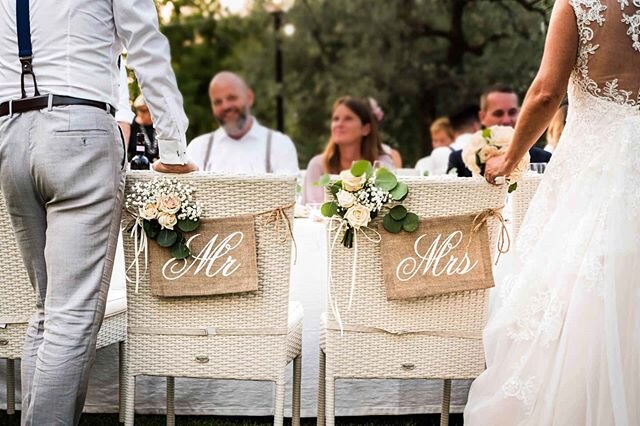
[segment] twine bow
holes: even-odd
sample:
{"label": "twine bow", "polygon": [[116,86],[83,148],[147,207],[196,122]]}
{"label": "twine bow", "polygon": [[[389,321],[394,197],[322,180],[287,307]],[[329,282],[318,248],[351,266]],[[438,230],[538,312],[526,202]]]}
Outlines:
{"label": "twine bow", "polygon": [[[269,216],[265,222],[265,224],[274,224],[274,227],[279,243],[286,243],[291,238],[294,248],[294,266],[297,261],[297,246],[292,228],[291,221],[286,211],[295,205],[295,202],[288,205],[279,207],[260,214],[269,214]],[[286,223],[286,228],[281,229],[281,222]]]}
{"label": "twine bow", "polygon": [[474,234],[476,234],[487,221],[491,217],[495,217],[500,223],[500,231],[498,236],[497,247],[498,253],[495,264],[497,265],[500,257],[502,254],[506,254],[510,249],[511,242],[510,241],[510,237],[504,219],[501,212],[503,207],[495,209],[487,209],[482,211],[475,216],[473,220],[468,243],[466,248],[468,249],[473,239]]}

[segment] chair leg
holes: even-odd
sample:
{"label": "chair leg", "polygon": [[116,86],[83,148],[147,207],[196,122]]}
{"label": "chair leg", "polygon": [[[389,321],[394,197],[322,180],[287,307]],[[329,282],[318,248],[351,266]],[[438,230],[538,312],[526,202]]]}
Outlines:
{"label": "chair leg", "polygon": [[127,370],[125,397],[126,401],[125,416],[125,426],[134,426],[135,406],[135,385],[136,377],[128,374],[130,373]]}
{"label": "chair leg", "polygon": [[301,382],[302,364],[301,355],[293,359],[293,373],[292,396],[292,426],[300,426],[301,390]]}
{"label": "chair leg", "polygon": [[319,367],[318,388],[317,411],[317,426],[324,426],[326,421],[325,417],[326,411],[325,375],[326,373],[326,355],[324,351],[320,348],[319,355]]}
{"label": "chair leg", "polygon": [[325,414],[326,422],[326,426],[335,426],[335,383],[336,381],[334,377],[328,374],[325,380],[326,390],[326,416]]}
{"label": "chair leg", "polygon": [[7,408],[7,414],[11,415],[15,414],[15,359],[6,359],[6,386],[7,390],[6,394]]}
{"label": "chair leg", "polygon": [[166,379],[166,383],[167,387],[166,392],[166,422],[167,426],[175,426],[175,377],[167,376]]}
{"label": "chair leg", "polygon": [[126,396],[126,386],[125,382],[126,378],[125,365],[125,344],[122,340],[122,342],[118,342],[118,348],[119,352],[118,357],[118,381],[119,419],[119,423],[124,423],[125,419]]}
{"label": "chair leg", "polygon": [[283,426],[284,412],[285,388],[285,381],[282,376],[275,384],[276,385],[275,394],[274,424],[274,426]]}
{"label": "chair leg", "polygon": [[443,382],[443,391],[442,398],[441,413],[440,426],[448,426],[449,420],[450,405],[451,389],[451,380],[446,378]]}

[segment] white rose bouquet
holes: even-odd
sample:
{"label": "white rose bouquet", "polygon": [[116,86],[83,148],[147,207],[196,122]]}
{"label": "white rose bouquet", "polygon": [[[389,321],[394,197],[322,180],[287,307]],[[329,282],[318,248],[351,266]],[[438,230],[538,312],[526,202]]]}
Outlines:
{"label": "white rose bouquet", "polygon": [[190,251],[186,244],[186,239],[182,232],[191,232],[198,228],[202,211],[200,203],[193,201],[192,196],[194,189],[189,185],[181,183],[176,179],[163,178],[163,179],[154,178],[153,180],[143,183],[137,182],[127,196],[124,208],[137,219],[133,226],[141,226],[148,238],[156,241],[160,246],[170,248],[172,256],[177,259],[183,259],[191,255]]}
{"label": "white rose bouquet", "polygon": [[[418,216],[413,213],[408,212],[406,208],[400,204],[408,194],[408,186],[403,182],[399,182],[393,173],[385,168],[374,170],[370,162],[365,160],[360,160],[353,165],[350,170],[341,171],[338,182],[331,183],[327,174],[320,179],[320,185],[327,187],[334,196],[334,201],[324,203],[321,208],[321,213],[327,217],[339,217],[346,229],[342,241],[343,246],[351,248],[353,244],[354,233],[360,228],[365,227],[386,209],[386,213],[383,217],[383,225],[386,230],[393,233],[397,233],[403,230],[411,233],[417,229],[419,220]],[[394,207],[387,207],[388,203],[394,203]]]}
{"label": "white rose bouquet", "polygon": [[[474,176],[483,176],[487,160],[492,157],[504,153],[511,142],[514,132],[512,127],[496,125],[476,132],[462,152],[462,158],[464,163]],[[514,170],[506,179],[509,184],[508,192],[510,193],[516,190],[518,181],[528,166],[530,159],[528,152],[519,163]]]}

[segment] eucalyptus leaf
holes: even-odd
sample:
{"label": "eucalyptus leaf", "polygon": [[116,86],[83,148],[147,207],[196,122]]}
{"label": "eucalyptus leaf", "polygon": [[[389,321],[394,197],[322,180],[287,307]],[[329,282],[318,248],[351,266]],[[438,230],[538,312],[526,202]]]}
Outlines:
{"label": "eucalyptus leaf", "polygon": [[372,167],[370,162],[366,160],[357,160],[352,166],[350,170],[351,174],[356,177],[362,176],[364,174]]}
{"label": "eucalyptus leaf", "polygon": [[398,182],[394,174],[389,171],[389,170],[385,168],[381,168],[377,170],[375,182],[376,186],[380,187],[383,191],[389,191],[393,190],[396,186]]}
{"label": "eucalyptus leaf", "polygon": [[402,225],[403,229],[407,232],[412,232],[416,231],[419,225],[419,217],[414,213],[409,212],[405,217]]}
{"label": "eucalyptus leaf", "polygon": [[342,181],[338,181],[329,187],[330,191],[333,195],[336,195],[342,188]]}
{"label": "eucalyptus leaf", "polygon": [[393,233],[399,233],[402,229],[402,222],[399,222],[393,219],[393,217],[389,214],[388,214],[384,216],[383,221],[383,226],[388,232]]}
{"label": "eucalyptus leaf", "polygon": [[407,211],[405,207],[401,205],[396,205],[398,206],[395,206],[390,210],[389,215],[395,220],[400,222],[406,217],[407,213]]}
{"label": "eucalyptus leaf", "polygon": [[186,220],[178,220],[177,225],[180,230],[184,232],[191,232],[197,229],[200,225],[200,221],[199,220],[193,221],[195,220],[184,219]]}
{"label": "eucalyptus leaf", "polygon": [[156,241],[160,246],[165,247],[171,247],[177,241],[178,237],[178,233],[175,231],[167,229],[162,229],[158,234]]}
{"label": "eucalyptus leaf", "polygon": [[325,173],[320,178],[316,183],[314,183],[315,186],[319,186],[323,187],[327,186],[330,182],[330,175]]}
{"label": "eucalyptus leaf", "polygon": [[190,256],[191,253],[189,249],[186,244],[184,239],[180,239],[182,240],[177,242],[171,247],[171,253],[172,257],[173,257],[180,260],[180,259],[184,259]]}
{"label": "eucalyptus leaf", "polygon": [[327,217],[331,217],[338,214],[338,205],[334,202],[325,202],[321,207],[321,212],[323,216]]}
{"label": "eucalyptus leaf", "polygon": [[402,201],[407,196],[409,191],[408,186],[406,183],[402,182],[398,182],[396,186],[390,192],[390,194],[393,200],[398,201]]}
{"label": "eucalyptus leaf", "polygon": [[508,193],[510,193],[514,192],[517,188],[517,182],[515,182],[509,186],[508,189]]}
{"label": "eucalyptus leaf", "polygon": [[160,225],[155,221],[143,220],[143,229],[146,234],[148,238],[152,239],[156,238],[160,230]]}
{"label": "eucalyptus leaf", "polygon": [[490,128],[486,128],[482,130],[482,134],[483,138],[487,139],[491,138],[491,130]]}

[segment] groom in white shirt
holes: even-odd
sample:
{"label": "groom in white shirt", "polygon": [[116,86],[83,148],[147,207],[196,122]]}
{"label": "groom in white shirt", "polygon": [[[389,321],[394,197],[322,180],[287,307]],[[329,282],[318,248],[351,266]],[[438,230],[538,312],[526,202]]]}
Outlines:
{"label": "groom in white shirt", "polygon": [[234,174],[260,174],[265,173],[298,174],[298,162],[296,148],[288,136],[260,125],[250,110],[254,100],[254,94],[243,79],[231,72],[224,71],[215,75],[210,83],[209,92],[213,115],[220,125],[216,131],[204,134],[193,139],[187,147],[188,157],[197,164],[200,170]]}

